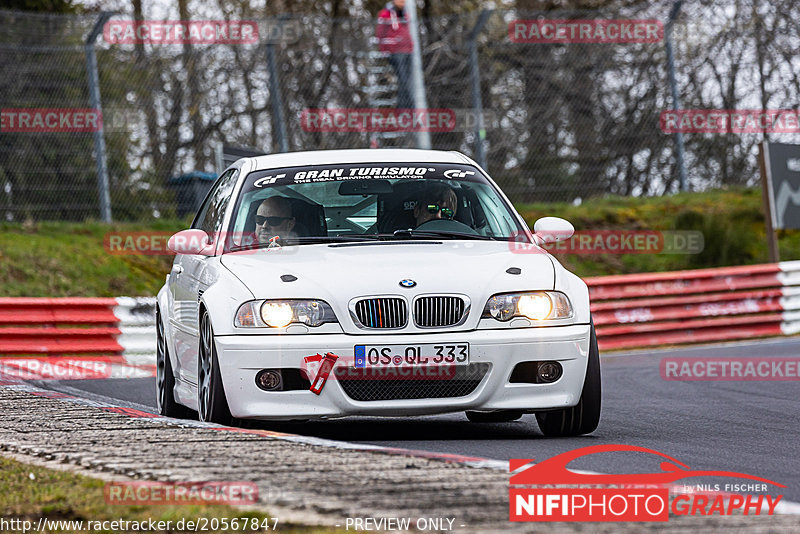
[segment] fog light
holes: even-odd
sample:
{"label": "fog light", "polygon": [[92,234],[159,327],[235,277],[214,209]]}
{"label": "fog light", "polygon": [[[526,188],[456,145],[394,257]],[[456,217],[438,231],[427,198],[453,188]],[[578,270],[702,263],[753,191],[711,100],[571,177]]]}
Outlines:
{"label": "fog light", "polygon": [[257,386],[261,389],[267,391],[274,391],[282,389],[282,375],[280,370],[270,369],[264,369],[257,374],[255,380]]}
{"label": "fog light", "polygon": [[540,382],[546,383],[550,383],[554,382],[560,378],[562,374],[562,366],[557,362],[543,362],[539,364],[538,371],[538,378]]}

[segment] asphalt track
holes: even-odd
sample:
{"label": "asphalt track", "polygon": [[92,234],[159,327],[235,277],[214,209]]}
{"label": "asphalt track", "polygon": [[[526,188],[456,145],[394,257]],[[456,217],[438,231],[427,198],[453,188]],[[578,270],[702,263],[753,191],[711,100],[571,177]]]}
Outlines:
{"label": "asphalt track", "polygon": [[[686,464],[692,469],[734,471],[758,476],[784,484],[786,488],[780,490],[786,500],[800,502],[800,381],[666,381],[660,377],[659,362],[665,357],[797,357],[800,353],[800,338],[784,338],[732,344],[608,354],[602,356],[603,390],[603,411],[599,428],[590,436],[565,439],[544,438],[539,431],[534,415],[527,415],[517,422],[500,424],[471,424],[462,413],[448,415],[411,418],[381,418],[363,417],[312,423],[262,423],[260,427],[285,432],[353,442],[497,459],[524,458],[542,460],[563,452],[591,445],[610,443],[637,445],[660,451]],[[122,405],[154,412],[154,379],[111,379],[97,380],[35,382],[40,386],[81,396],[115,401]],[[660,458],[641,453],[606,453],[576,460],[569,467],[605,473],[660,472]],[[703,483],[718,483],[724,492],[724,484],[743,480],[704,478]],[[778,493],[770,485],[769,493]]]}

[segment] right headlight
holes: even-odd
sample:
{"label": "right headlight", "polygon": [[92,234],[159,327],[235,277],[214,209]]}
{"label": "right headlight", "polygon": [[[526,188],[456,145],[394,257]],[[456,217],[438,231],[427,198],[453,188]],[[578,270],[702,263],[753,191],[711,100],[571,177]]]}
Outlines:
{"label": "right headlight", "polygon": [[492,296],[486,304],[482,317],[495,319],[504,322],[508,321],[515,317],[524,317],[534,321],[565,319],[571,318],[574,313],[570,300],[564,293],[553,291],[536,291],[530,292],[500,294]]}
{"label": "right headlight", "polygon": [[312,327],[320,326],[326,323],[334,323],[338,322],[332,309],[325,301],[313,299],[283,299],[281,300],[270,300],[248,301],[241,305],[237,311],[234,322],[235,327],[262,327],[283,328],[293,323],[297,323]]}

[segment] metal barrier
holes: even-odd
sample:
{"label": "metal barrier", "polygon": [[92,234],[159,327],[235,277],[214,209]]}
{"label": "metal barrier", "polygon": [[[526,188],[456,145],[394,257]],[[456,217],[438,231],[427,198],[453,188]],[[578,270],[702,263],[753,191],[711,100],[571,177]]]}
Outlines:
{"label": "metal barrier", "polygon": [[724,341],[770,336],[788,335],[800,332],[800,260],[774,264],[587,278],[586,282],[590,287],[591,308],[601,350],[703,342]]}
{"label": "metal barrier", "polygon": [[146,361],[151,359],[155,352],[155,298],[0,298],[0,354],[33,354],[37,355],[80,354],[124,354],[129,361],[140,357]]}
{"label": "metal barrier", "polygon": [[[588,278],[593,318],[601,350],[733,340],[800,333],[800,260],[773,264]],[[155,298],[120,297],[116,298],[0,298],[0,354],[122,354],[129,363],[153,363],[155,351]]]}

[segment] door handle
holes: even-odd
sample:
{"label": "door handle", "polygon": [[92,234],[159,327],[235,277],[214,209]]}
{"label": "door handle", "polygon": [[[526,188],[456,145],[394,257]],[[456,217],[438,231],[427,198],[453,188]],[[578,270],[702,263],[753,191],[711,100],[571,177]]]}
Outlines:
{"label": "door handle", "polygon": [[179,274],[183,272],[183,268],[181,265],[177,264],[174,264],[172,268],[171,273],[175,274]]}

